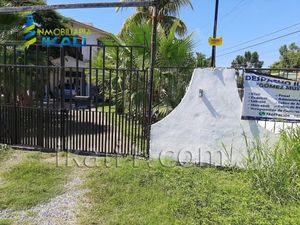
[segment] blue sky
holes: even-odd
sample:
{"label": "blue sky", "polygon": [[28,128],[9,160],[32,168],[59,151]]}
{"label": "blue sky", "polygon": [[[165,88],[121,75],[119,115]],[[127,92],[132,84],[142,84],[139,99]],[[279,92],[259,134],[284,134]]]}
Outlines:
{"label": "blue sky", "polygon": [[[300,14],[299,12],[300,4],[299,0],[220,0],[218,36],[223,37],[224,45],[218,48],[217,55],[219,55],[277,37],[295,31],[300,30],[300,24],[291,28],[264,38],[232,49],[227,49],[235,45],[295,24],[300,23]],[[194,33],[195,50],[203,53],[207,55],[211,55],[211,49],[207,42],[208,37],[212,35],[212,31],[215,0],[192,0],[194,10],[183,8],[180,15],[181,19],[186,23],[189,31]],[[126,18],[131,15],[134,11],[133,9],[125,9],[120,13],[116,13],[115,9],[74,9],[72,10],[58,10],[63,16],[71,17],[81,22],[90,23],[97,27],[113,33],[118,33]],[[299,33],[261,45],[247,49],[247,50],[256,51],[260,54],[261,59],[265,62],[264,66],[267,67],[279,58],[278,50],[281,45],[295,42],[300,46],[300,33]],[[217,58],[217,66],[230,66],[232,60],[239,54],[243,54],[245,49],[231,54]],[[101,2],[96,0],[48,0],[48,4],[72,3],[85,2]],[[103,0],[109,2],[109,0]]]}

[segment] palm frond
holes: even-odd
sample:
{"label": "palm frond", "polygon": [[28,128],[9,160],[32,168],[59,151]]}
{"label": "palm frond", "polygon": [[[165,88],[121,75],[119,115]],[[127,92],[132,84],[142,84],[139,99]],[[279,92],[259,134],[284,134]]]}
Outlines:
{"label": "palm frond", "polygon": [[[160,0],[158,6],[158,23],[164,28],[166,33],[168,33],[172,25],[175,21],[179,19],[179,14],[180,8],[185,7],[193,8],[191,1],[192,0]],[[145,21],[150,22],[152,18],[153,7],[148,8],[142,7],[138,7],[140,8],[136,8],[136,13],[127,19],[122,29],[121,34],[130,26],[129,24],[133,22],[141,24],[141,23]],[[177,35],[182,36],[186,34],[187,30],[186,26],[182,20],[176,31]],[[122,2],[132,2],[135,0],[119,0]],[[121,9],[117,9],[118,12]]]}

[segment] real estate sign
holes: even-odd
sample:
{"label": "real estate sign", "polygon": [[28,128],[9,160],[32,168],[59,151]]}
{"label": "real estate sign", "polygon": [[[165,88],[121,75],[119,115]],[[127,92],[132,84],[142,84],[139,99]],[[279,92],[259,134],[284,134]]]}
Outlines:
{"label": "real estate sign", "polygon": [[247,120],[268,120],[287,121],[291,122],[296,121],[300,121],[300,86],[299,82],[287,79],[282,79],[277,77],[269,76],[265,76],[254,74],[244,74],[244,94],[242,114],[242,119]]}
{"label": "real estate sign", "polygon": [[[42,47],[48,47],[48,48],[52,46],[57,47],[65,47],[63,46],[72,47],[77,47],[87,46],[87,36],[92,35],[92,31],[85,29],[58,28],[53,29],[46,29],[42,28],[36,29],[36,26],[39,27],[41,26],[35,22],[32,14],[28,14],[26,17],[26,21],[23,27],[24,29],[24,40],[26,40],[25,45],[24,43],[24,48],[27,48],[37,42],[37,36],[42,36]],[[77,39],[77,36],[82,36],[82,40]]]}

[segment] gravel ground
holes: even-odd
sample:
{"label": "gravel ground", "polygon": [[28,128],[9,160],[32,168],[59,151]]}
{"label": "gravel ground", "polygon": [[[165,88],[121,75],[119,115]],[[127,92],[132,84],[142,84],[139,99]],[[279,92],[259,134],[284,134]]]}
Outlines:
{"label": "gravel ground", "polygon": [[27,210],[17,211],[10,211],[8,210],[0,211],[0,219],[9,219],[14,220],[16,224],[43,225],[71,225],[75,224],[77,216],[79,212],[78,206],[80,200],[87,190],[81,190],[80,186],[83,182],[80,177],[76,177],[65,185],[65,193],[52,199],[48,202],[43,204],[38,205],[32,208]]}

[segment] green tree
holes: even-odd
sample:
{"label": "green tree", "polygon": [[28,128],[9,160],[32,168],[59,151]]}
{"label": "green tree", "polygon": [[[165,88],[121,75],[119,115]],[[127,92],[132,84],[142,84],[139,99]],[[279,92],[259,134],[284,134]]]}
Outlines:
{"label": "green tree", "polygon": [[[192,72],[191,68],[186,68],[187,65],[194,65],[192,57],[193,44],[192,35],[189,35],[183,38],[176,38],[176,32],[179,22],[175,22],[167,35],[161,27],[158,29],[157,42],[157,68],[155,68],[154,81],[154,110],[157,117],[160,118],[168,113],[177,106],[184,94],[186,87],[189,83]],[[149,68],[150,55],[151,25],[146,23],[137,24],[133,22],[131,25],[122,36],[117,36],[113,35],[107,40],[100,40],[107,45],[113,41],[118,45],[129,46],[136,45],[141,46],[145,45],[145,68]],[[130,48],[119,48],[119,58],[117,55],[117,48],[106,48],[105,63],[105,68],[116,68],[117,56],[119,59],[119,68],[128,69],[131,65],[135,69],[142,69],[143,63],[143,57],[144,49],[135,49],[132,53],[132,62],[130,57],[131,53]],[[145,91],[144,89],[139,92],[132,93],[131,96],[127,95],[127,99],[133,100],[135,105],[141,105],[141,101],[145,98]],[[100,51],[93,61],[95,67],[102,68],[103,66],[103,58],[102,51]],[[185,68],[171,70],[164,67],[183,67]],[[116,78],[113,73],[113,84],[122,83],[122,81],[116,82]],[[114,89],[120,91],[122,87],[115,85]],[[128,94],[128,87],[125,86],[124,92]]]}
{"label": "green tree", "polygon": [[[160,0],[158,6],[158,23],[163,29],[167,33],[169,32],[172,26],[175,22],[179,21],[176,29],[176,33],[181,36],[187,33],[187,28],[184,22],[179,19],[179,12],[181,7],[188,7],[193,8],[191,0]],[[121,31],[122,35],[131,25],[133,23],[141,24],[145,22],[150,24],[152,19],[153,11],[152,7],[147,8],[145,7],[137,7],[135,13],[127,19]],[[136,0],[119,0],[122,2],[131,2]]]}
{"label": "green tree", "polygon": [[244,56],[238,55],[232,62],[232,67],[239,68],[237,67],[252,68],[262,68],[262,67],[264,63],[263,61],[260,61],[258,53],[256,51],[254,52],[246,51],[248,52],[245,52]]}
{"label": "green tree", "polygon": [[[23,38],[22,26],[24,25],[25,18],[28,12],[24,13],[17,13],[5,14],[0,17],[0,42],[15,41],[21,41]],[[48,11],[34,12],[33,15],[36,22],[46,29],[52,29],[58,27],[64,27],[66,19],[54,11],[50,10]],[[42,5],[46,4],[44,0],[15,0],[11,1],[5,0],[0,0],[0,7],[26,6],[35,5]]]}
{"label": "green tree", "polygon": [[272,66],[271,64],[271,68],[300,68],[300,48],[294,43],[293,43],[288,46],[286,45],[281,46],[279,50],[280,56],[279,61],[275,62]]}
{"label": "green tree", "polygon": [[196,67],[201,68],[210,67],[211,65],[211,58],[207,58],[205,54],[197,52],[196,55],[196,59],[195,57],[196,63]]}

